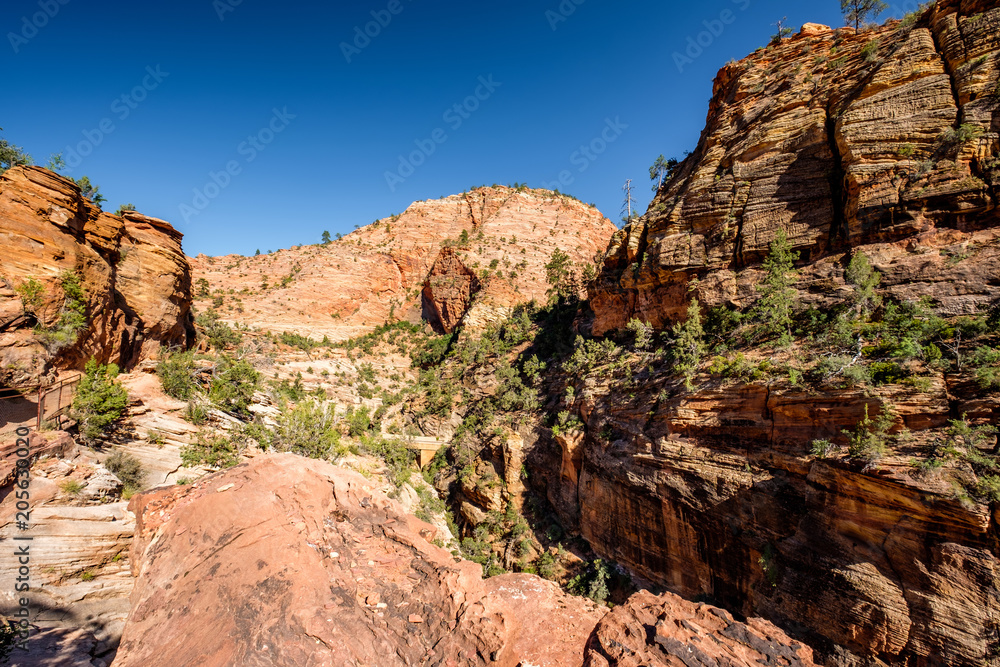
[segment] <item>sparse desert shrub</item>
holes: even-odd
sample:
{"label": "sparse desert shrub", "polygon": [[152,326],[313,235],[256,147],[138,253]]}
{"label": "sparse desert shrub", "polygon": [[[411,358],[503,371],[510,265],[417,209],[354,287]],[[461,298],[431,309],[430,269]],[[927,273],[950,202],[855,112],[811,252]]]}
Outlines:
{"label": "sparse desert shrub", "polygon": [[124,485],[123,496],[127,490],[133,493],[142,489],[144,484],[147,473],[138,458],[131,454],[119,450],[116,451],[104,461],[104,466],[118,478]]}
{"label": "sparse desert shrub", "polygon": [[340,433],[336,428],[333,405],[311,400],[301,403],[291,410],[286,410],[279,416],[277,425],[273,432],[272,446],[281,451],[288,451],[311,458],[324,459],[343,452],[340,443]]}
{"label": "sparse desert shrub", "polygon": [[181,448],[180,454],[183,464],[188,467],[203,465],[219,468],[228,468],[237,465],[240,460],[240,453],[237,446],[228,438],[222,435],[199,432],[194,443]]}
{"label": "sparse desert shrub", "polygon": [[74,479],[66,479],[59,485],[61,490],[68,495],[77,495],[85,488],[85,484],[78,480]]}
{"label": "sparse desert shrub", "polygon": [[225,356],[220,363],[220,367],[210,385],[209,397],[212,402],[221,409],[241,415],[246,416],[254,393],[260,387],[261,377],[258,371],[247,360],[234,360]]}

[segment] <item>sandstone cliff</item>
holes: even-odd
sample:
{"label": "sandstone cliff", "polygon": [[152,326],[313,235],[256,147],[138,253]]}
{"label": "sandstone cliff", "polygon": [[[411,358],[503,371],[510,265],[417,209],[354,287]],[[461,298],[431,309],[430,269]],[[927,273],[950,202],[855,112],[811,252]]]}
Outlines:
{"label": "sandstone cliff", "polygon": [[[0,238],[4,239],[0,272],[0,386],[31,386],[55,368],[79,367],[91,357],[128,368],[165,345],[187,347],[194,339],[190,312],[190,277],[187,261],[181,249],[181,235],[166,222],[129,211],[121,218],[103,212],[82,196],[74,182],[38,167],[17,167],[0,175]],[[66,347],[46,343],[40,332],[58,327],[68,299],[61,282],[68,271],[77,274],[84,296],[82,305],[86,322]],[[42,286],[33,304],[26,304],[21,291],[32,279]]]}
{"label": "sandstone cliff", "polygon": [[[562,517],[600,553],[687,597],[706,596],[735,611],[767,617],[820,650],[828,664],[997,665],[998,537],[996,505],[971,502],[947,475],[921,474],[913,463],[945,438],[942,426],[963,415],[994,424],[1000,414],[1000,397],[971,381],[960,360],[946,372],[928,372],[924,388],[896,384],[852,390],[835,383],[803,387],[783,377],[736,381],[700,376],[693,391],[678,384],[672,368],[622,369],[622,364],[604,363],[583,378],[569,378],[577,391],[570,407],[584,425],[533,449],[533,466],[548,471],[535,487],[544,489]],[[851,252],[863,251],[882,276],[881,292],[904,303],[927,295],[939,315],[973,314],[1000,297],[996,276],[1000,268],[1000,8],[996,1],[940,1],[913,18],[861,34],[814,27],[720,71],[701,142],[659,191],[645,216],[615,235],[599,277],[590,287],[594,334],[612,333],[635,317],[660,329],[684,317],[692,294],[704,305],[746,308],[757,299],[762,260],[781,229],[798,252],[798,303],[823,308],[845,300],[845,270]],[[808,443],[850,431],[864,418],[866,406],[896,405],[895,429],[911,428],[915,439],[892,450],[877,466],[811,456]]]}
{"label": "sandstone cliff", "polygon": [[225,319],[275,331],[285,331],[340,340],[368,331],[392,317],[414,321],[423,318],[441,332],[451,332],[468,312],[472,329],[509,314],[513,306],[536,299],[544,303],[548,287],[544,267],[555,249],[563,250],[577,265],[592,265],[595,255],[604,251],[616,227],[594,208],[566,196],[528,188],[484,187],[459,195],[413,203],[404,213],[375,222],[326,245],[299,246],[260,256],[197,257],[190,260],[196,282],[206,279],[214,299],[203,295],[196,303],[202,311],[216,300]]}
{"label": "sandstone cliff", "polygon": [[633,316],[660,327],[684,314],[693,280],[700,280],[693,294],[708,306],[729,303],[743,308],[755,299],[759,264],[780,229],[801,254],[800,292],[804,302],[821,302],[843,284],[844,252],[864,245],[893,293],[906,297],[928,293],[945,312],[963,313],[996,297],[998,202],[1000,195],[1000,11],[992,0],[941,0],[917,18],[860,34],[851,29],[812,28],[722,69],[716,79],[705,130],[696,149],[663,185],[643,217],[615,235],[600,276],[591,289],[595,334],[622,327]]}

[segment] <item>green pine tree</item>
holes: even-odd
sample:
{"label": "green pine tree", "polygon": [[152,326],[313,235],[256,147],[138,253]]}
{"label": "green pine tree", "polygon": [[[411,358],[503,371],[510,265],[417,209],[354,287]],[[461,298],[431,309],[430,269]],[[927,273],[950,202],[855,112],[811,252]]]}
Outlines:
{"label": "green pine tree", "polygon": [[770,247],[770,252],[762,266],[768,272],[763,284],[756,287],[762,294],[754,307],[754,316],[762,325],[765,335],[779,337],[779,344],[788,345],[792,339],[791,326],[796,294],[793,284],[797,274],[794,268],[794,263],[799,257],[799,253],[792,250],[784,230],[779,230]]}
{"label": "green pine tree", "polygon": [[119,370],[115,364],[99,365],[93,357],[86,365],[84,375],[81,379],[72,405],[71,414],[79,424],[79,431],[85,440],[91,441],[124,417],[129,401],[127,390],[116,380]]}
{"label": "green pine tree", "polygon": [[674,325],[672,330],[675,337],[672,350],[673,354],[675,369],[684,376],[686,389],[690,390],[694,388],[693,379],[706,351],[700,304],[695,297],[690,303],[685,321]]}

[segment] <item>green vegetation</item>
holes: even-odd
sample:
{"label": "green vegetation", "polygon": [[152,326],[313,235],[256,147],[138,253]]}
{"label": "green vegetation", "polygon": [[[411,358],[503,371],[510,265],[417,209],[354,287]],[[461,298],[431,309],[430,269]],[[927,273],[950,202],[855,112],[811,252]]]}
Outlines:
{"label": "green vegetation", "polygon": [[199,386],[193,377],[196,370],[193,352],[175,352],[166,356],[156,367],[156,371],[161,381],[163,391],[168,395],[179,400],[190,400],[195,394]]}
{"label": "green vegetation", "polygon": [[872,464],[884,457],[887,451],[888,435],[895,422],[895,415],[890,405],[883,405],[875,420],[869,417],[869,406],[866,402],[864,410],[864,416],[853,432],[844,430],[844,434],[848,439],[848,454],[850,458]]}
{"label": "green vegetation", "polygon": [[880,45],[880,41],[878,38],[871,40],[865,44],[861,51],[861,56],[865,62],[870,64],[875,63],[878,59],[878,52]]}
{"label": "green vegetation", "polygon": [[94,185],[87,176],[83,176],[79,179],[72,179],[80,189],[82,196],[89,199],[100,209],[106,200],[105,196],[101,195],[99,186]]}
{"label": "green vegetation", "polygon": [[21,299],[23,313],[32,315],[37,319],[41,314],[40,312],[44,304],[45,287],[42,283],[33,277],[29,278],[16,287],[15,291]]}
{"label": "green vegetation", "polygon": [[983,132],[983,128],[977,124],[969,123],[962,123],[959,127],[946,130],[940,137],[942,142],[952,146],[965,144],[979,137]]}
{"label": "green vegetation", "polygon": [[72,405],[71,416],[79,422],[79,431],[85,440],[92,441],[122,419],[125,414],[129,401],[127,392],[116,379],[119,371],[115,364],[100,365],[92,358],[87,364]]}
{"label": "green vegetation", "polygon": [[770,252],[761,267],[768,273],[763,283],[757,287],[761,294],[754,308],[753,316],[761,323],[764,334],[769,337],[777,336],[780,346],[792,343],[792,317],[796,292],[793,286],[795,279],[794,263],[799,257],[799,253],[792,250],[785,231],[780,229],[770,247]]}
{"label": "green vegetation", "polygon": [[561,303],[575,299],[580,289],[579,279],[569,255],[557,248],[551,254],[550,261],[545,265],[546,279],[551,288],[546,292],[550,299],[557,300]]}
{"label": "green vegetation", "polygon": [[227,357],[222,357],[209,388],[209,399],[222,410],[244,417],[249,417],[248,409],[254,393],[260,388],[261,376],[251,363],[245,360],[237,360]]}
{"label": "green vegetation", "polygon": [[211,308],[197,316],[196,321],[198,325],[202,327],[209,342],[215,350],[220,351],[237,347],[242,343],[242,335],[235,331],[226,323],[221,321],[219,313]]}
{"label": "green vegetation", "polygon": [[137,210],[135,205],[131,203],[127,203],[119,206],[115,213],[116,216],[121,217],[125,212]]}
{"label": "green vegetation", "polygon": [[238,446],[230,439],[222,435],[199,432],[194,443],[190,445],[182,447],[180,453],[183,464],[188,467],[203,465],[218,468],[228,468],[238,465],[240,453]]}
{"label": "green vegetation", "polygon": [[85,487],[85,484],[79,480],[75,479],[65,479],[59,486],[62,491],[69,495],[75,496],[82,492]]}
{"label": "green vegetation", "polygon": [[655,182],[652,188],[654,192],[657,192],[665,181],[669,181],[680,166],[679,161],[675,158],[666,159],[661,153],[656,159],[653,164],[649,169],[649,174],[650,180]]}
{"label": "green vegetation", "polygon": [[687,318],[684,322],[674,325],[673,332],[675,338],[672,350],[675,370],[684,377],[685,385],[689,391],[693,389],[693,378],[706,351],[706,347],[703,341],[704,333],[702,326],[700,305],[696,298],[693,298],[687,312]]}
{"label": "green vegetation", "polygon": [[0,175],[8,169],[15,166],[24,166],[34,164],[31,156],[25,153],[22,148],[10,143],[5,139],[0,138]]}
{"label": "green vegetation", "polygon": [[347,448],[342,447],[340,434],[336,427],[334,408],[331,404],[324,404],[314,400],[301,402],[292,409],[285,410],[278,419],[278,423],[273,432],[271,444],[277,451],[287,451],[312,458],[325,459],[345,453]]}
{"label": "green vegetation", "polygon": [[206,278],[202,277],[196,281],[196,298],[202,299],[209,298],[210,294],[210,284]]}

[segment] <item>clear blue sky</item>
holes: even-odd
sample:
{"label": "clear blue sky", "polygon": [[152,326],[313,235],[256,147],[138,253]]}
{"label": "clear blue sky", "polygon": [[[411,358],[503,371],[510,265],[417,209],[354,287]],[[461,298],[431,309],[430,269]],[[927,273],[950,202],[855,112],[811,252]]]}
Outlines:
{"label": "clear blue sky", "polygon": [[[503,2],[384,0],[327,3],[251,0],[152,0],[146,1],[4,0],[0,13],[4,97],[0,119],[4,137],[26,149],[39,163],[70,146],[82,149],[69,176],[89,176],[107,198],[106,210],[133,201],[142,212],[169,220],[184,233],[188,254],[252,253],[318,241],[323,230],[342,233],[404,209],[413,201],[450,195],[480,184],[525,182],[534,187],[557,184],[562,171],[573,180],[562,188],[618,221],[624,180],[633,178],[641,211],[651,198],[647,169],[657,155],[677,156],[694,147],[703,126],[714,75],[724,63],[766,43],[775,21],[785,15],[795,28],[806,21],[841,24],[837,1],[723,0],[678,3],[659,0],[507,0]],[[700,35],[703,53],[678,67],[677,59]],[[369,24],[370,43],[354,38],[375,17],[388,25]],[[906,10],[905,0],[883,18]],[[591,144],[590,157],[576,151]]]}

